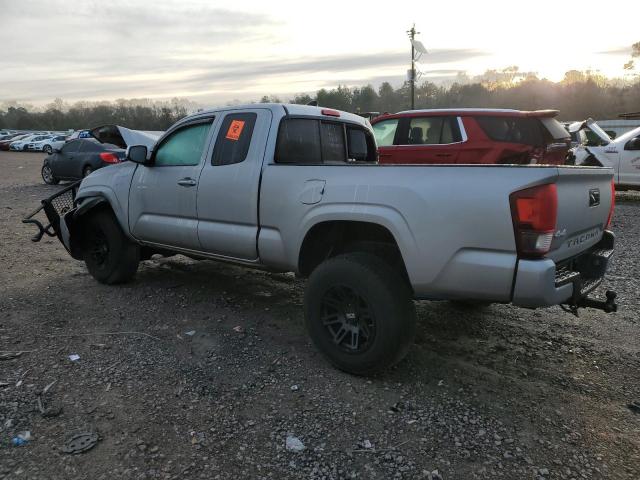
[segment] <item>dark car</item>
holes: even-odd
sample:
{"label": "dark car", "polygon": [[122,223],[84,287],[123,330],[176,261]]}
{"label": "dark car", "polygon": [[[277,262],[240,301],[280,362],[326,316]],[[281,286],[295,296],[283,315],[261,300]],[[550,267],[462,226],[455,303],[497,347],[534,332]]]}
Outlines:
{"label": "dark car", "polygon": [[88,139],[79,139],[66,142],[61,149],[57,149],[50,155],[45,158],[42,169],[42,178],[46,184],[56,184],[61,180],[77,180],[85,177],[95,170],[107,166],[119,163],[125,160],[127,151],[114,145],[106,143],[101,143],[96,140]]}

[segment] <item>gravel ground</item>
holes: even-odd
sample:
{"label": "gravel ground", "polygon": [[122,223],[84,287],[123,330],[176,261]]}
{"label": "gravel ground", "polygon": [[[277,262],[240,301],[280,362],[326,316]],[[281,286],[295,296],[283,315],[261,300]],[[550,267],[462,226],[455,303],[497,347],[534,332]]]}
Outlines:
{"label": "gravel ground", "polygon": [[[618,236],[617,253],[606,284],[619,293],[620,312],[608,316],[598,311],[583,311],[578,319],[556,307],[533,312],[499,304],[477,309],[456,307],[448,302],[425,302],[418,305],[419,334],[406,359],[390,371],[373,378],[357,378],[332,369],[313,348],[304,332],[301,306],[304,283],[289,275],[273,275],[179,256],[144,262],[134,283],[117,287],[100,286],[89,276],[83,264],[70,258],[54,238],[31,244],[32,228],[19,222],[44,197],[61,188],[44,186],[39,176],[42,154],[0,153],[0,478],[65,479],[153,479],[188,478],[227,479],[392,479],[396,478],[467,479],[636,479],[640,478],[640,416],[626,405],[640,399],[640,287],[639,196],[628,192],[619,196],[613,227]],[[99,441],[92,449],[74,456],[63,452],[66,440],[83,430],[99,434]],[[10,439],[27,430],[32,438],[23,446],[13,446]]]}

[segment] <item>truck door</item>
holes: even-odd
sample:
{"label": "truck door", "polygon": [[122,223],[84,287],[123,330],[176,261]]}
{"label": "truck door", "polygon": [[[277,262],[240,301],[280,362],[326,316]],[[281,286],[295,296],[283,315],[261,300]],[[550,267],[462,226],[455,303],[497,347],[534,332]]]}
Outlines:
{"label": "truck door", "polygon": [[138,166],[132,180],[129,202],[129,221],[132,235],[144,242],[195,250],[200,250],[200,245],[198,241],[196,203],[199,175],[203,165],[211,135],[213,117],[199,119],[180,125],[166,135],[154,149],[152,166]]}
{"label": "truck door", "polygon": [[255,108],[228,112],[219,120],[215,135],[215,142],[200,176],[197,199],[198,221],[198,236],[203,251],[235,258],[250,260],[258,258],[257,245],[258,223],[258,201],[260,177],[272,115],[268,109]]}
{"label": "truck door", "polygon": [[625,185],[640,185],[640,134],[619,146],[619,148],[623,148],[619,153],[619,158],[618,183]]}

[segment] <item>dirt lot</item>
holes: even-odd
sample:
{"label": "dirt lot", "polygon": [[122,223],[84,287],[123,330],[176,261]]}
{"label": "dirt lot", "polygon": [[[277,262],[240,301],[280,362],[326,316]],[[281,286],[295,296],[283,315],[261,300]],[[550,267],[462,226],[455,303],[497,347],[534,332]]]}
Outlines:
{"label": "dirt lot", "polygon": [[[100,479],[205,478],[210,479],[469,478],[552,479],[640,479],[640,416],[626,406],[640,397],[640,225],[640,204],[632,193],[619,200],[613,227],[618,236],[618,252],[606,283],[619,293],[621,312],[607,316],[597,311],[583,311],[578,319],[556,307],[532,312],[498,304],[478,309],[457,307],[445,301],[418,304],[419,335],[406,360],[376,378],[355,378],[332,369],[312,347],[303,329],[301,301],[304,283],[289,275],[273,275],[179,257],[144,262],[134,283],[118,287],[99,286],[87,273],[84,265],[71,259],[54,238],[31,244],[32,229],[19,220],[43,198],[61,187],[46,187],[39,177],[42,155],[0,153],[0,478],[67,479]],[[84,430],[99,433],[99,443],[89,451],[71,456],[62,451],[67,437]],[[286,436],[296,436],[306,447],[301,453],[285,449]],[[25,430],[33,436],[25,446],[12,446],[10,439]]]}

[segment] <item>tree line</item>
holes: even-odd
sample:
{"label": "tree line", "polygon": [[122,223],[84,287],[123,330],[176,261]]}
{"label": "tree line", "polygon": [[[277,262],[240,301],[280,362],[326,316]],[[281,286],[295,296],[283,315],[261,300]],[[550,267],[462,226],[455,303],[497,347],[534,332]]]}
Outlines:
{"label": "tree line", "polygon": [[[476,107],[485,108],[509,108],[521,110],[553,109],[560,111],[559,120],[580,120],[590,117],[597,119],[612,119],[623,113],[640,112],[640,76],[631,77],[625,81],[611,81],[596,73],[573,71],[567,72],[563,80],[558,82],[541,79],[530,73],[517,73],[517,66],[499,71],[489,71],[471,81],[460,79],[447,86],[425,81],[415,86],[415,109]],[[314,97],[300,94],[293,99],[293,103],[306,103],[315,99],[319,105],[354,112],[394,112],[410,109],[410,87],[408,82],[395,90],[389,83],[384,83],[376,90],[371,85],[353,88],[341,86],[330,90],[320,89]]]}
{"label": "tree line", "polygon": [[118,100],[114,102],[78,102],[68,106],[61,99],[57,99],[40,111],[14,102],[0,105],[0,128],[5,128],[23,130],[57,130],[62,131],[71,129],[76,130],[90,128],[106,124],[115,124],[141,130],[164,130],[196,108],[188,102],[177,99],[167,102],[159,102],[146,99]]}
{"label": "tree line", "polygon": [[[608,79],[594,72],[569,71],[561,82],[540,79],[533,73],[519,71],[517,67],[509,67],[502,70],[489,70],[483,75],[469,79],[463,73],[449,85],[440,85],[427,81],[417,84],[415,91],[415,108],[460,108],[464,107],[509,108],[522,110],[553,109],[560,110],[560,120],[579,120],[590,117],[597,119],[615,118],[622,113],[640,111],[640,76],[632,75],[624,81]],[[143,130],[165,130],[176,121],[199,108],[198,103],[176,98],[165,103],[146,99],[117,100],[113,102],[77,102],[69,106],[59,99],[41,109],[35,109],[12,102],[0,105],[0,128],[35,130],[60,130],[89,128],[104,124],[116,124]],[[396,88],[386,81],[376,88],[371,85],[356,87],[339,86],[332,89],[320,89],[314,94],[299,94],[287,101],[291,103],[305,104],[315,101],[318,105],[356,113],[375,112],[395,112],[408,109],[410,103],[408,82]],[[264,96],[260,102],[281,102],[277,96]]]}

